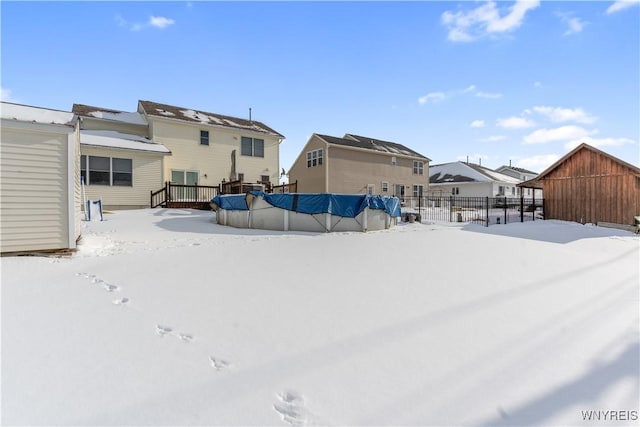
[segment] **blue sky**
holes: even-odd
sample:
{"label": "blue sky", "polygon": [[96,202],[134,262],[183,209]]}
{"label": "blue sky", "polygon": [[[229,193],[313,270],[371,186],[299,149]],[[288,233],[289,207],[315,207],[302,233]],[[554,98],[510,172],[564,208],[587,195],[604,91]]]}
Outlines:
{"label": "blue sky", "polygon": [[481,1],[362,2],[2,2],[1,81],[2,100],[69,111],[73,102],[133,112],[141,99],[239,117],[251,115],[285,135],[280,157],[281,165],[288,170],[313,132],[337,136],[352,133],[401,143],[431,158],[433,164],[465,159],[494,168],[507,163],[540,172],[579,143],[584,141],[637,166],[639,162],[640,118],[640,8],[638,2]]}

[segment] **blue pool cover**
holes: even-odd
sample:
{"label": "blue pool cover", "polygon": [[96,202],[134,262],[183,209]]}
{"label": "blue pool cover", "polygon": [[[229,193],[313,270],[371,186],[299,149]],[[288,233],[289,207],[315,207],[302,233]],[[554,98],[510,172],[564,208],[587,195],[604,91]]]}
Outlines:
{"label": "blue pool cover", "polygon": [[357,194],[304,193],[296,193],[274,194],[257,191],[252,191],[246,194],[222,195],[215,196],[210,202],[223,210],[249,210],[246,197],[262,197],[266,202],[275,207],[301,213],[312,214],[328,213],[344,217],[355,217],[366,208],[383,210],[393,217],[401,217],[400,200],[396,197],[379,195]]}

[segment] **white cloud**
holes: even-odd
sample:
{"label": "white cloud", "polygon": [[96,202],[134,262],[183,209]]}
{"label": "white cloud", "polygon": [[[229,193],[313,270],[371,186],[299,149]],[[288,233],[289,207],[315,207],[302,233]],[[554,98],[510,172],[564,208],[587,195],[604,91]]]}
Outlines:
{"label": "white cloud", "polygon": [[565,150],[571,150],[583,143],[586,143],[594,147],[616,146],[620,146],[630,144],[636,144],[636,141],[628,138],[595,138],[588,136],[570,141],[565,144]]}
{"label": "white cloud", "polygon": [[166,28],[166,27],[174,24],[175,20],[169,18],[163,17],[161,17],[151,16],[149,22],[151,26],[162,29]]}
{"label": "white cloud", "polygon": [[506,13],[498,9],[496,2],[490,1],[480,6],[465,12],[460,11],[456,12],[447,11],[442,14],[441,21],[449,29],[448,39],[455,42],[467,42],[475,40],[486,35],[511,32],[521,26],[527,12],[538,7],[540,3],[538,0],[517,0],[514,4],[507,9]]}
{"label": "white cloud", "polygon": [[435,103],[440,102],[447,98],[446,94],[442,92],[432,92],[418,98],[418,100],[419,104],[423,105],[429,103]]}
{"label": "white cloud", "polygon": [[491,93],[479,91],[476,86],[472,84],[463,89],[452,90],[445,92],[440,91],[436,92],[432,92],[418,98],[419,104],[423,105],[429,103],[435,103],[439,102],[458,96],[468,94],[473,94],[478,97],[495,99],[503,96],[499,93]]}
{"label": "white cloud", "polygon": [[590,115],[581,108],[572,109],[568,108],[544,106],[536,106],[531,109],[537,113],[556,123],[572,121],[585,124],[594,123],[598,118]]}
{"label": "white cloud", "polygon": [[118,26],[126,28],[132,31],[140,31],[152,27],[160,29],[163,29],[175,23],[175,20],[169,18],[163,17],[150,16],[149,20],[145,23],[141,23],[135,22],[133,23],[129,22],[120,15],[116,15],[115,19],[118,25]]}
{"label": "white cloud", "polygon": [[577,18],[573,17],[575,18],[568,18],[565,22],[568,26],[567,32],[566,30],[564,34],[565,35],[570,35],[582,32],[583,29],[586,24],[586,21],[583,21],[579,19],[581,18]]}
{"label": "white cloud", "polygon": [[520,117],[511,117],[507,118],[503,118],[497,119],[496,124],[499,127],[507,129],[520,129],[529,128],[535,126],[535,122],[526,118]]}
{"label": "white cloud", "polygon": [[485,127],[485,121],[483,120],[475,120],[469,125],[473,128],[480,128]]}
{"label": "white cloud", "polygon": [[478,92],[476,94],[477,98],[478,97],[490,99],[494,99],[501,98],[502,96],[502,94],[498,93]]}
{"label": "white cloud", "polygon": [[12,92],[10,89],[4,88],[0,88],[0,100],[6,102],[17,102],[17,100],[13,97],[11,93]]}
{"label": "white cloud", "polygon": [[542,144],[557,141],[567,141],[584,138],[598,133],[598,129],[588,130],[578,126],[569,125],[551,129],[539,129],[524,137],[522,142],[525,144]]}
{"label": "white cloud", "polygon": [[494,142],[501,141],[506,139],[506,136],[500,135],[494,135],[486,138],[481,139],[480,141],[483,142]]}
{"label": "white cloud", "polygon": [[637,5],[640,4],[640,0],[620,0],[616,1],[607,8],[606,13],[608,14],[612,14],[629,8]]}
{"label": "white cloud", "polygon": [[514,162],[514,166],[524,168],[532,171],[541,172],[546,169],[562,157],[557,154],[544,154],[542,155],[537,155],[529,157],[517,159]]}

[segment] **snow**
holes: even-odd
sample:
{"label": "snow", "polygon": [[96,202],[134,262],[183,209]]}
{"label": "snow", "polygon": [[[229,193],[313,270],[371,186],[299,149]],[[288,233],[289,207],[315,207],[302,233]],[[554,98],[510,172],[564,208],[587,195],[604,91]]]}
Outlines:
{"label": "snow", "polygon": [[128,149],[132,150],[162,153],[170,153],[170,150],[162,144],[155,143],[148,139],[137,135],[127,134],[114,131],[105,131],[83,130],[80,137],[82,145],[104,147]]}
{"label": "snow", "polygon": [[74,115],[72,112],[66,112],[37,107],[2,102],[1,105],[0,114],[3,119],[15,120],[27,122],[31,122],[47,124],[54,124],[65,125],[69,124],[73,121]]}
{"label": "snow", "polygon": [[135,112],[119,112],[99,111],[89,112],[88,114],[94,117],[102,119],[109,120],[118,121],[133,124],[147,125],[148,124],[145,117],[139,113]]}
{"label": "snow", "polygon": [[[85,222],[78,252],[70,257],[2,257],[2,425],[636,425],[639,396],[639,236],[619,230],[555,221],[540,221],[483,227],[478,225],[402,223],[390,230],[366,233],[301,233],[235,229],[215,224],[213,211],[150,209],[104,213],[104,222]],[[582,411],[627,411],[627,421],[583,422]]]}
{"label": "snow", "polygon": [[515,184],[522,182],[516,178],[484,168],[483,169],[485,175],[477,171],[463,162],[454,162],[438,165],[429,166],[429,172],[432,177],[440,173],[444,175],[448,174],[454,176],[463,176],[471,178],[477,182],[490,182],[492,181],[488,176],[492,177],[496,181]]}

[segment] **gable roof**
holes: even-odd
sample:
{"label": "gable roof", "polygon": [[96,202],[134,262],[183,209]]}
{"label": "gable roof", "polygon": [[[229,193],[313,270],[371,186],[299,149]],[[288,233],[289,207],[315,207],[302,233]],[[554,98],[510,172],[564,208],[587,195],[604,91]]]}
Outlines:
{"label": "gable roof", "polygon": [[249,121],[241,118],[233,117],[176,106],[149,101],[139,100],[139,106],[148,116],[152,116],[184,121],[192,123],[200,123],[212,126],[246,130],[284,138],[284,136],[261,122],[253,120]]}
{"label": "gable roof", "polygon": [[79,116],[86,117],[91,117],[100,119],[109,120],[141,125],[147,125],[147,120],[143,115],[137,112],[128,112],[80,104],[73,104],[72,111]]}
{"label": "gable roof", "polygon": [[6,102],[1,102],[0,115],[2,119],[13,120],[31,123],[61,125],[72,125],[74,122],[74,114],[71,112],[50,109]]}
{"label": "gable roof", "polygon": [[430,159],[423,155],[401,144],[365,137],[347,134],[342,138],[319,134],[315,134],[329,144],[331,144],[352,147],[393,155],[400,155],[421,158],[430,162]]}
{"label": "gable roof", "polygon": [[542,180],[549,174],[563,163],[569,158],[579,151],[584,150],[588,150],[606,157],[615,162],[629,169],[635,175],[640,177],[640,169],[636,166],[630,164],[618,158],[596,148],[585,143],[582,143],[568,153],[538,175],[535,179],[530,181],[538,181]]}
{"label": "gable roof", "polygon": [[442,184],[463,183],[502,182],[512,184],[516,184],[522,182],[518,179],[478,165],[458,161],[442,164],[430,166],[429,170],[430,176],[429,184]]}
{"label": "gable roof", "polygon": [[538,173],[523,168],[511,166],[503,165],[496,169],[496,171],[500,172],[500,170],[509,169],[525,174],[537,175]]}

